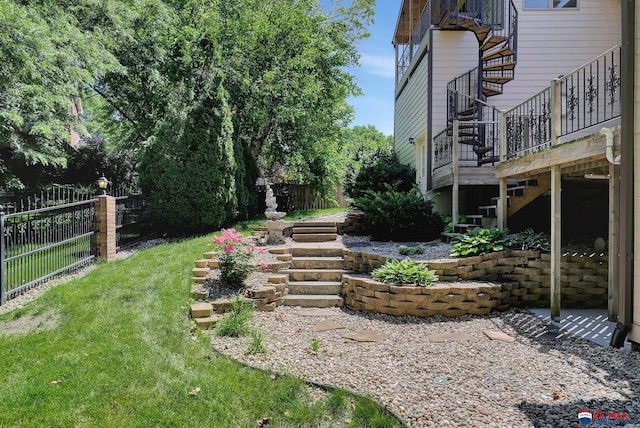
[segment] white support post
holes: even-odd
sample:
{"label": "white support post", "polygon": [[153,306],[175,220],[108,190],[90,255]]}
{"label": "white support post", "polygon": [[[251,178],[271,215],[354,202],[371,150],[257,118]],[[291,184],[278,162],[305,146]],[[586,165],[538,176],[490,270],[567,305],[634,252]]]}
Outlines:
{"label": "white support post", "polygon": [[559,166],[556,165],[551,168],[551,290],[550,288],[551,296],[551,319],[555,321],[560,321],[561,295],[561,171]]}
{"label": "white support post", "polygon": [[609,217],[608,242],[608,319],[614,322],[618,322],[619,310],[619,235],[620,213],[619,199],[618,198],[620,185],[619,178],[619,167],[613,164],[609,164]]}
{"label": "white support post", "polygon": [[459,173],[458,169],[459,159],[459,121],[454,119],[453,124],[452,158],[452,171],[453,175],[452,194],[452,222],[454,226],[458,224],[459,214]]}

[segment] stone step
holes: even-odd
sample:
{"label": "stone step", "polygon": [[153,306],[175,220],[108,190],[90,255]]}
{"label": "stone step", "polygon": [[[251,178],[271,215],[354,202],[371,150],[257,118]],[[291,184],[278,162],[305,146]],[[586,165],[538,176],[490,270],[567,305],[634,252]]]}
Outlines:
{"label": "stone step", "polygon": [[295,234],[333,234],[337,233],[337,227],[333,226],[334,227],[294,227],[292,233]]}
{"label": "stone step", "polygon": [[289,294],[296,295],[337,295],[341,294],[342,288],[342,283],[335,281],[297,281],[293,282],[289,282],[288,286]]}
{"label": "stone step", "polygon": [[344,259],[341,257],[296,257],[292,258],[290,268],[293,269],[344,269]]}
{"label": "stone step", "polygon": [[283,304],[290,306],[315,307],[333,307],[337,306],[339,307],[343,306],[344,301],[342,297],[335,295],[294,295],[290,294],[286,296],[285,295]]}
{"label": "stone step", "polygon": [[270,250],[267,251],[272,254],[278,254],[280,255],[289,253],[289,248],[287,247],[276,247],[268,249]]}
{"label": "stone step", "polygon": [[323,233],[319,234],[293,234],[293,240],[299,242],[320,242],[335,241],[337,238],[337,233],[328,233],[326,234]]}
{"label": "stone step", "polygon": [[294,228],[305,227],[337,227],[336,222],[318,221],[297,221],[299,222],[294,222],[293,226]]}
{"label": "stone step", "polygon": [[329,247],[307,246],[295,246],[290,249],[292,257],[343,257],[343,247]]}
{"label": "stone step", "polygon": [[279,273],[288,274],[290,281],[342,281],[342,274],[350,272],[342,269],[286,269],[279,271]]}
{"label": "stone step", "polygon": [[207,277],[210,271],[210,268],[206,267],[198,267],[192,269],[192,275],[195,277]]}
{"label": "stone step", "polygon": [[208,267],[208,262],[209,264],[210,259],[200,259],[195,261],[195,267],[200,268]]}

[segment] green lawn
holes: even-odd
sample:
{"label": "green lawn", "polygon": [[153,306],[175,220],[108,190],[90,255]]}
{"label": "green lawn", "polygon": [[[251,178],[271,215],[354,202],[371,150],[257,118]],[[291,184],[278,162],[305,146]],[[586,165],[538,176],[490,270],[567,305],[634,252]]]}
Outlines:
{"label": "green lawn", "polygon": [[[346,405],[343,392],[337,390],[326,400],[315,401],[310,398],[302,380],[284,377],[273,379],[270,374],[246,368],[214,354],[205,334],[192,330],[188,316],[190,301],[190,272],[194,261],[206,250],[210,235],[162,245],[138,252],[124,260],[101,264],[87,276],[55,287],[27,307],[1,316],[2,322],[34,314],[58,313],[58,327],[47,331],[0,337],[0,426],[57,427],[255,427],[259,419],[270,418],[269,427],[318,426],[347,416],[352,426],[400,426],[397,422],[370,400],[350,397]],[[189,395],[196,388],[201,388],[197,394]]]}

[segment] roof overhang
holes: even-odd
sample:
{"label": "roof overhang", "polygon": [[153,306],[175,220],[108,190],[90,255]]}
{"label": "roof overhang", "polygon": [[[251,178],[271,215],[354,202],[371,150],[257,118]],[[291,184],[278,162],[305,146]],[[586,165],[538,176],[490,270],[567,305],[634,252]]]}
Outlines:
{"label": "roof overhang", "polygon": [[392,42],[395,46],[409,43],[411,33],[418,23],[420,18],[421,13],[428,4],[428,0],[403,0],[399,13],[394,36]]}

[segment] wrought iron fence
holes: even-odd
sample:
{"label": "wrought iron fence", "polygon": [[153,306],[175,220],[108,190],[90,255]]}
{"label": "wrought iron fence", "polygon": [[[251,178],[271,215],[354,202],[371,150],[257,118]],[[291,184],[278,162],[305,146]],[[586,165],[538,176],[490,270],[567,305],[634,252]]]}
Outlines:
{"label": "wrought iron fence", "polygon": [[0,230],[2,234],[0,241],[0,304],[20,293],[54,276],[71,270],[87,263],[95,257],[92,248],[92,236],[94,235],[95,213],[94,199],[51,207],[34,209],[6,214],[0,209]]}
{"label": "wrought iron fence", "polygon": [[[580,68],[554,81],[556,96],[552,96],[552,86],[545,89],[506,112],[507,126],[507,158],[512,159],[550,147],[554,138],[565,137],[595,126],[620,116],[620,60],[621,48],[617,45]],[[551,124],[554,116],[560,125],[555,134]]]}
{"label": "wrought iron fence", "polygon": [[561,96],[561,105],[560,136],[564,136],[572,133],[604,122],[620,115],[620,70],[621,48],[616,46],[578,69],[559,79],[558,83]]}
{"label": "wrought iron fence", "polygon": [[94,192],[87,188],[80,188],[70,185],[52,185],[45,189],[25,193],[11,194],[6,194],[0,198],[5,213],[13,213],[27,211],[90,200],[94,198]]}
{"label": "wrought iron fence", "polygon": [[507,158],[510,159],[549,148],[551,139],[551,88],[547,88],[536,94],[517,106],[506,112],[507,134]]}
{"label": "wrought iron fence", "polygon": [[150,234],[149,224],[149,208],[147,200],[142,194],[135,194],[126,196],[116,196],[116,246],[117,250],[140,241]]}

